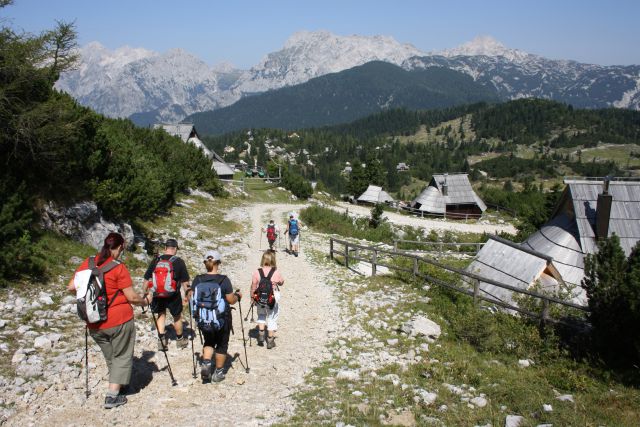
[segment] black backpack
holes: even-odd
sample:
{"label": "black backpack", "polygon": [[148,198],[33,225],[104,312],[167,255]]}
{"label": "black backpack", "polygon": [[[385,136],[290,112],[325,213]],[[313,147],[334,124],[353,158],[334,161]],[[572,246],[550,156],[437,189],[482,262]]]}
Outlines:
{"label": "black backpack", "polygon": [[262,268],[258,269],[260,276],[260,280],[256,289],[254,292],[253,297],[255,303],[261,306],[268,306],[269,308],[273,308],[275,304],[274,286],[271,279],[276,269],[275,267],[272,267],[268,275],[266,277]]}

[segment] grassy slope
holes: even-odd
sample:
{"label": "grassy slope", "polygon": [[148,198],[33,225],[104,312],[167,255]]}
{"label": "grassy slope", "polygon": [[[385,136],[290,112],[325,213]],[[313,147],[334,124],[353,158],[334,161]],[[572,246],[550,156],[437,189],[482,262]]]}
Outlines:
{"label": "grassy slope", "polygon": [[[420,425],[431,424],[436,419],[444,425],[504,425],[506,416],[512,414],[525,416],[525,425],[551,424],[556,425],[640,425],[640,390],[616,379],[612,373],[569,358],[550,341],[541,340],[536,326],[507,315],[494,315],[484,310],[476,310],[468,297],[450,293],[435,285],[429,288],[406,277],[391,277],[363,278],[330,261],[326,253],[314,250],[312,257],[318,268],[328,269],[333,280],[326,286],[332,286],[344,304],[344,313],[350,321],[347,329],[363,329],[370,337],[340,337],[333,344],[336,356],[320,366],[307,376],[307,385],[295,395],[299,405],[287,425],[315,425],[340,422],[355,425],[399,424],[413,420]],[[443,333],[439,340],[429,346],[429,351],[417,353],[422,359],[404,370],[398,362],[378,367],[375,374],[365,373],[357,381],[337,380],[335,375],[340,369],[359,369],[359,354],[386,351],[403,355],[421,346],[425,339],[413,339],[397,332],[396,328],[415,313],[423,313],[442,327]],[[392,294],[400,297],[380,307],[361,305],[362,295],[376,293],[384,298]],[[438,393],[436,401],[429,405],[414,400],[416,388]],[[485,396],[488,403],[483,409],[469,404],[469,398]],[[557,400],[556,395],[571,394],[576,403]],[[528,359],[534,362],[529,368],[521,368],[518,364],[519,359]],[[395,385],[382,377],[393,373],[400,379]],[[388,321],[388,328],[378,328],[371,325],[378,320]],[[457,386],[462,394],[455,394],[446,384]],[[346,360],[338,356],[340,349],[348,350]],[[398,338],[398,344],[388,345],[387,339]],[[553,405],[550,413],[543,410],[543,404]],[[381,349],[372,347],[375,342],[385,343]]]}

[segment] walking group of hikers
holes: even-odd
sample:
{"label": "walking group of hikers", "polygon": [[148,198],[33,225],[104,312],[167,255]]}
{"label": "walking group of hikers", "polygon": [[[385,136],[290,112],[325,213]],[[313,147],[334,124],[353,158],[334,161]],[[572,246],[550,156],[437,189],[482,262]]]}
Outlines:
{"label": "walking group of hikers", "polygon": [[[104,407],[108,409],[128,403],[122,388],[130,384],[136,331],[134,321],[133,304],[150,309],[158,338],[158,350],[164,352],[172,385],[176,385],[167,354],[169,342],[165,326],[167,309],[172,317],[177,349],[187,348],[190,337],[193,357],[193,376],[196,377],[196,359],[194,349],[195,332],[192,324],[195,320],[203,347],[199,364],[202,382],[219,382],[225,379],[225,365],[230,335],[233,331],[231,311],[233,305],[240,302],[243,293],[237,288],[234,292],[230,278],[220,273],[221,254],[216,250],[206,251],[202,260],[206,272],[195,277],[191,283],[185,262],[177,255],[178,243],[174,238],[164,241],[164,252],[153,259],[145,273],[145,291],[142,295],[134,291],[131,276],[126,266],[119,259],[125,247],[124,237],[117,233],[109,233],[99,253],[84,260],[67,286],[69,292],[76,294],[79,316],[86,322],[85,345],[85,361],[88,368],[88,334],[92,337],[101,349],[108,367],[109,381]],[[279,287],[285,282],[276,266],[275,252],[270,250],[263,253],[260,266],[252,275],[250,293],[252,300],[251,310],[256,307],[258,318],[257,344],[271,349],[275,347],[280,294]],[[188,335],[184,331],[182,314],[185,303],[189,303],[191,328]],[[241,306],[240,313],[245,353],[245,370],[249,373]],[[86,370],[86,384],[88,397],[88,369]]]}
{"label": "walking group of hikers", "polygon": [[[300,237],[300,230],[301,224],[299,220],[295,218],[294,214],[292,212],[289,216],[284,234],[288,242],[288,248],[285,250],[290,254],[292,254],[297,257],[299,253]],[[274,251],[275,246],[280,233],[279,229],[272,218],[270,222],[263,227],[262,232],[266,234],[267,241],[269,246],[269,250]]]}

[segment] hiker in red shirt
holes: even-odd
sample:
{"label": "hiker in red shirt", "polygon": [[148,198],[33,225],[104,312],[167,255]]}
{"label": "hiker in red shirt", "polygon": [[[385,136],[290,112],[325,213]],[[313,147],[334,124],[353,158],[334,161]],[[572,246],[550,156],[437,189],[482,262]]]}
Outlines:
{"label": "hiker in red shirt", "polygon": [[[107,302],[107,319],[97,323],[87,323],[90,335],[100,347],[105,358],[109,373],[109,383],[104,405],[107,409],[126,404],[128,399],[120,392],[121,386],[129,384],[131,376],[133,355],[135,340],[135,328],[132,304],[142,306],[149,306],[149,301],[144,297],[133,290],[131,276],[125,264],[117,260],[125,249],[125,240],[119,233],[110,233],[105,239],[101,250],[92,261],[96,267],[108,270],[104,274],[104,284],[106,288]],[[90,258],[86,258],[76,271],[88,270]],[[67,287],[68,291],[75,293],[76,289],[73,279]]]}

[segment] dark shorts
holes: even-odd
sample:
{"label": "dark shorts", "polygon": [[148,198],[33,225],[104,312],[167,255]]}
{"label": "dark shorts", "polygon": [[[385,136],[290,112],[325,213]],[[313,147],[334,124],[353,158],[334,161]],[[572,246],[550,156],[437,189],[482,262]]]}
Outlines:
{"label": "dark shorts", "polygon": [[227,354],[230,335],[230,331],[229,328],[225,328],[220,331],[210,333],[202,332],[203,339],[205,347],[213,347],[216,354]]}
{"label": "dark shorts", "polygon": [[176,292],[175,296],[168,298],[164,298],[154,297],[151,303],[151,312],[158,314],[163,314],[168,309],[172,316],[175,317],[181,314],[183,310],[182,299],[180,292]]}

